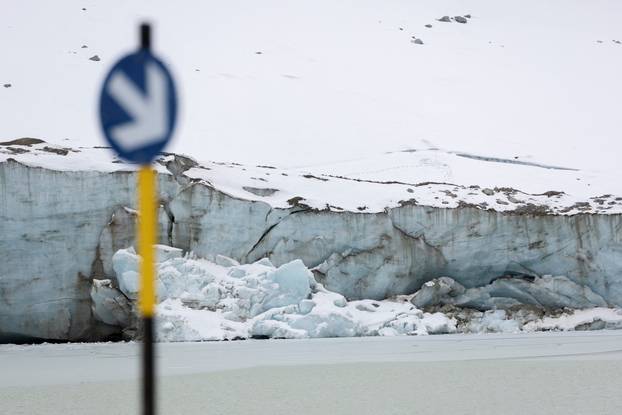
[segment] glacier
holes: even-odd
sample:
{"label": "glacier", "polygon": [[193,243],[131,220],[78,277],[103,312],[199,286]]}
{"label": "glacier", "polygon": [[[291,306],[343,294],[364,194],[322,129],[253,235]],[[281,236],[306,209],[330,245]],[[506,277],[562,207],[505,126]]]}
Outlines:
{"label": "glacier", "polygon": [[[233,163],[201,162],[183,155],[163,154],[157,163],[159,194],[159,243],[208,260],[252,264],[265,259],[278,268],[299,259],[323,288],[344,297],[348,301],[376,301],[413,293],[434,279],[445,275],[468,290],[499,288],[502,281],[543,278],[547,275],[564,276],[564,285],[589,290],[581,307],[622,307],[622,274],[620,230],[622,207],[619,198],[611,194],[582,195],[568,191],[529,193],[511,188],[488,188],[475,184],[384,182],[327,174],[319,170],[285,170],[269,166],[246,166]],[[0,143],[0,342],[32,339],[85,340],[108,338],[128,324],[127,309],[131,309],[132,297],[118,296],[119,278],[112,259],[116,253],[134,245],[136,170],[109,156],[108,148],[64,148],[32,138]],[[491,164],[435,151],[404,154],[414,160],[435,157],[481,164],[482,175],[492,175],[500,169],[514,169],[522,175],[540,167]],[[558,294],[554,302],[542,301],[544,306],[571,307],[578,304]],[[280,329],[275,323],[262,323],[265,336]],[[567,179],[568,170],[545,171]],[[487,313],[485,302],[480,301],[480,312]],[[108,306],[91,307],[102,299]],[[520,289],[520,282],[504,290]]]}

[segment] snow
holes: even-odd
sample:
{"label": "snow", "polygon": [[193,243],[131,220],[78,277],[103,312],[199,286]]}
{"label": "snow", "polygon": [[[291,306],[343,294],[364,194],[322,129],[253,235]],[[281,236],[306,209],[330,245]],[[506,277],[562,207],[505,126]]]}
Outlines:
{"label": "snow", "polygon": [[[170,254],[170,247],[158,245],[157,281],[158,293],[158,340],[163,341],[205,341],[256,338],[310,338],[444,334],[460,332],[475,333],[509,333],[550,330],[569,331],[583,329],[622,328],[622,310],[600,307],[546,313],[526,303],[527,308],[514,307],[509,311],[498,309],[479,311],[467,308],[425,312],[414,306],[423,295],[429,298],[429,290],[436,289],[443,295],[460,292],[463,296],[476,289],[459,289],[458,284],[447,278],[425,284],[421,291],[409,296],[399,296],[379,301],[373,300],[348,301],[341,295],[323,288],[300,260],[294,260],[276,268],[265,258],[252,264],[241,265],[222,256],[217,258],[222,265],[190,255]],[[124,296],[135,302],[136,297],[138,257],[132,248],[119,250],[112,258],[121,293],[115,294],[108,280],[103,281],[95,280],[92,296],[96,318],[111,324],[130,320],[121,313],[130,311],[118,300]],[[554,298],[555,289],[546,280],[544,289],[539,282],[532,284],[540,290],[549,289],[548,296]],[[102,286],[111,291],[104,299]],[[525,289],[523,296],[528,295],[530,288]]]}
{"label": "snow", "polygon": [[[189,154],[200,160],[217,160],[315,170],[360,172],[372,179],[405,174],[373,164],[385,152],[430,148],[580,169],[582,186],[599,187],[602,176],[619,177],[616,97],[622,93],[617,70],[622,62],[619,23],[622,7],[619,1],[553,1],[439,0],[378,2],[373,0],[337,2],[326,0],[290,3],[268,0],[259,5],[249,0],[231,2],[197,1],[181,5],[163,0],[52,3],[34,0],[14,3],[4,9],[0,22],[0,46],[4,54],[0,84],[11,84],[10,88],[0,87],[0,112],[11,115],[2,120],[5,139],[29,136],[72,147],[103,145],[96,113],[96,100],[105,74],[114,61],[137,46],[137,23],[147,18],[154,23],[154,47],[172,69],[180,90],[181,108],[178,132],[169,150]],[[534,168],[526,181],[535,188],[548,184],[548,173]],[[518,187],[524,183],[510,181],[502,174],[485,175],[488,182]],[[455,16],[471,13],[467,24],[437,22],[442,15]],[[444,168],[420,169],[421,181],[429,181],[426,171],[437,177]],[[444,163],[445,153],[429,153],[430,163]],[[619,193],[619,185],[609,182],[611,189],[593,194]],[[566,172],[563,181],[571,182],[576,177]],[[412,37],[423,39],[424,45],[412,44]],[[101,61],[88,60],[97,54]]]}
{"label": "snow", "polygon": [[599,307],[596,308],[583,310],[575,310],[571,312],[567,312],[555,317],[546,317],[541,320],[527,323],[524,328],[525,331],[539,331],[543,330],[572,331],[578,329],[622,329],[622,310]]}

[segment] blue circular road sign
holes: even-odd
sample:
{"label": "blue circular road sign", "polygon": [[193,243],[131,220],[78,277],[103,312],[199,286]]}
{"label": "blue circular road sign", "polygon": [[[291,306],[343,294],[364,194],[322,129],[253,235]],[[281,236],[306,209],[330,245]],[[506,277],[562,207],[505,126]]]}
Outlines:
{"label": "blue circular road sign", "polygon": [[174,128],[177,110],[176,93],[173,79],[163,63],[152,54],[149,49],[143,48],[137,52],[126,56],[116,63],[106,77],[101,92],[99,106],[101,124],[106,139],[120,157],[130,162],[145,164],[150,164],[162,150],[170,139]]}

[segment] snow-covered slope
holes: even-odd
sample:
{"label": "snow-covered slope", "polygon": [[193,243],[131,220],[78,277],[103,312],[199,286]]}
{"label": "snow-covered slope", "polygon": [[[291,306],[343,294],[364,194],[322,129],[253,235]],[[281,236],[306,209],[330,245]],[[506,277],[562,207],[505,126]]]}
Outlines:
{"label": "snow-covered slope", "polygon": [[[0,49],[4,55],[0,80],[0,108],[3,140],[26,136],[40,137],[60,145],[67,139],[70,146],[101,144],[101,137],[96,117],[96,100],[105,72],[119,56],[137,47],[136,24],[145,17],[155,24],[154,48],[172,67],[181,92],[181,119],[171,151],[186,153],[200,159],[295,167],[372,156],[382,152],[434,146],[448,150],[620,174],[617,97],[622,94],[619,76],[622,59],[621,2],[614,0],[507,0],[295,1],[272,0],[198,1],[173,2],[165,0],[56,1],[28,0],[7,2],[0,16]],[[471,14],[466,24],[438,21],[444,14],[451,17]],[[423,40],[422,45],[412,43],[413,36]]]}

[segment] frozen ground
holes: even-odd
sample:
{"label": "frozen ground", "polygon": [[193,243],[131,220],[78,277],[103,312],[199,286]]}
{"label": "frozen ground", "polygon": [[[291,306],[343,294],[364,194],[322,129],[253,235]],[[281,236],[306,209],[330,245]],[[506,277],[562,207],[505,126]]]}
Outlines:
{"label": "frozen ground", "polygon": [[[498,414],[501,407],[504,414],[618,414],[621,407],[622,333],[601,331],[588,333],[556,333],[497,335],[455,335],[422,337],[366,338],[160,344],[157,351],[160,375],[160,405],[163,413],[212,414],[296,413],[307,414]],[[130,414],[138,412],[137,382],[139,344],[133,343],[22,346],[0,345],[0,398],[3,414]]]}

